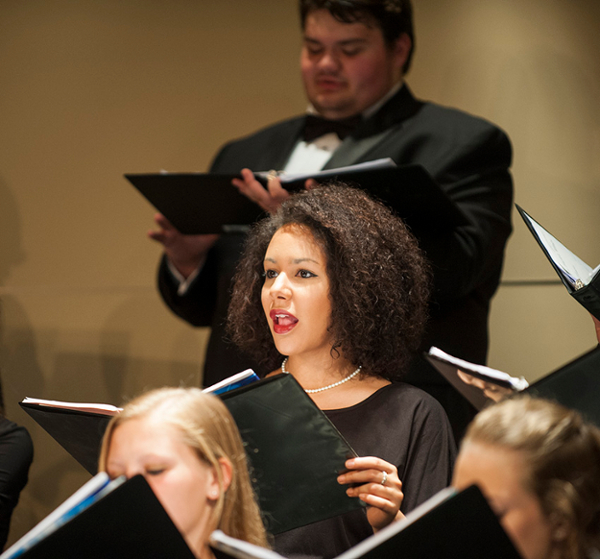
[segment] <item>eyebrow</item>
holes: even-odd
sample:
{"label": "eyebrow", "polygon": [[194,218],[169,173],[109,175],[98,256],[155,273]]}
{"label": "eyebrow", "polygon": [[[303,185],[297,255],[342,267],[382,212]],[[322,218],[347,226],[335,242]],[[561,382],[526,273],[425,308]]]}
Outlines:
{"label": "eyebrow", "polygon": [[[348,39],[341,40],[336,42],[335,45],[344,46],[360,43],[365,43],[368,41],[363,38],[352,38]],[[323,43],[320,40],[306,36],[304,36],[303,41],[308,42],[320,45]]]}
{"label": "eyebrow", "polygon": [[[313,259],[306,257],[302,257],[304,258],[300,258],[292,260],[292,264],[299,264],[303,262],[312,262],[318,265],[320,265],[321,264],[317,261]],[[264,262],[268,262],[276,264],[277,262],[274,258],[268,257],[264,258]]]}

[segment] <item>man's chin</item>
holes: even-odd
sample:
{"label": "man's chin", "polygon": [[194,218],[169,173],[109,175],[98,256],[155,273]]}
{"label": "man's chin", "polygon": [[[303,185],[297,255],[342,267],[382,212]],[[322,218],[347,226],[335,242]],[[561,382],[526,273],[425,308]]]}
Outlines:
{"label": "man's chin", "polygon": [[355,109],[354,104],[348,102],[340,99],[335,99],[330,96],[322,96],[316,101],[312,101],[313,106],[322,117],[334,120],[341,119],[353,116],[359,112]]}

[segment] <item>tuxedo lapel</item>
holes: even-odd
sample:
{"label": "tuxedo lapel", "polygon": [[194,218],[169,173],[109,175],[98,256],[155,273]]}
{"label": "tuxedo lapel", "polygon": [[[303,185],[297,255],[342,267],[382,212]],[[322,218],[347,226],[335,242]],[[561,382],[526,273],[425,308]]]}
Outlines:
{"label": "tuxedo lapel", "polygon": [[373,151],[390,136],[397,134],[401,124],[380,132],[362,139],[351,137],[347,137],[344,141],[327,162],[323,169],[331,169],[346,166],[373,159],[367,157],[369,153]]}
{"label": "tuxedo lapel", "polygon": [[392,136],[396,139],[401,137],[401,131],[404,121],[417,113],[424,104],[415,99],[407,86],[404,86],[374,115],[362,123],[352,135],[346,138],[324,167],[325,170],[353,164],[378,158],[378,146],[383,145]]}

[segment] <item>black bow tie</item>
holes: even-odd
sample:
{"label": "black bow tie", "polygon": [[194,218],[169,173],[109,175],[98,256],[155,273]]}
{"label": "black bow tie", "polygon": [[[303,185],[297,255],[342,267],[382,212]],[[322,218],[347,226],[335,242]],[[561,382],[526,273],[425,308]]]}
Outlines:
{"label": "black bow tie", "polygon": [[311,142],[324,135],[330,133],[336,133],[341,140],[342,140],[353,132],[362,120],[361,114],[338,120],[331,120],[315,115],[307,115],[305,118],[305,126],[303,136],[303,140],[307,142]]}

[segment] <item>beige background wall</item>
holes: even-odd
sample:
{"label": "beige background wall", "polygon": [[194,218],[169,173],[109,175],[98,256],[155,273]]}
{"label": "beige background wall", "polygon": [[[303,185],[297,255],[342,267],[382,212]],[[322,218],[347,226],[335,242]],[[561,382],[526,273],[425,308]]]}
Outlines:
{"label": "beige background wall", "polygon": [[[198,384],[206,334],[175,319],[160,301],[153,284],[159,248],[144,237],[152,222],[153,209],[121,176],[126,172],[205,170],[220,143],[301,111],[306,107],[297,71],[299,38],[295,0],[221,1],[162,0],[0,0],[0,362],[9,417],[31,429],[37,453],[27,488],[14,518],[12,538],[19,536],[88,478],[84,471],[16,406],[25,395],[71,400],[119,402],[149,387],[165,384]],[[418,96],[485,116],[507,130],[513,142],[516,200],[592,266],[600,263],[597,217],[600,206],[599,111],[600,4],[595,0],[452,0],[414,0],[418,43],[414,67],[407,80]],[[534,379],[593,346],[594,338],[590,319],[559,285],[522,285],[522,281],[554,279],[552,270],[517,217],[508,250],[503,283],[493,307],[490,365]]]}

